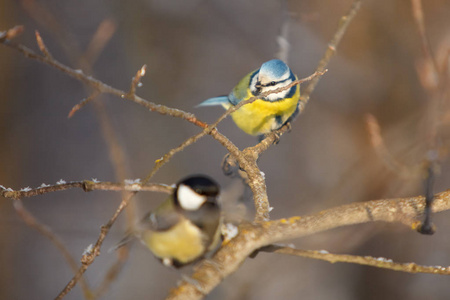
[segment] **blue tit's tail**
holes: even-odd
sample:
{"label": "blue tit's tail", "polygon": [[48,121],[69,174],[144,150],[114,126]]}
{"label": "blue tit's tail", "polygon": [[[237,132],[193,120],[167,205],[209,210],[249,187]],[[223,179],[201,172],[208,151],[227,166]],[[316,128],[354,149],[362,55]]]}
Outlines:
{"label": "blue tit's tail", "polygon": [[220,97],[216,97],[208,99],[201,103],[196,106],[197,107],[207,106],[226,105],[230,103],[228,97],[229,96],[218,96]]}

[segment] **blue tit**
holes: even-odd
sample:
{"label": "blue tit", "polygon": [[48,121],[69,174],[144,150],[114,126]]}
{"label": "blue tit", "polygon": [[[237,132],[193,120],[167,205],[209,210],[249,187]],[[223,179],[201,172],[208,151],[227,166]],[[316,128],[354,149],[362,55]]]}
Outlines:
{"label": "blue tit", "polygon": [[[298,104],[300,97],[300,90],[298,84],[281,92],[270,94],[253,102],[243,106],[231,114],[232,118],[238,127],[248,134],[253,135],[260,135],[268,133],[279,128],[298,113]],[[197,106],[211,106],[220,105],[227,109],[253,97],[257,97],[262,93],[274,90],[288,85],[298,78],[283,61],[276,59],[263,63],[260,68],[246,75],[233,89],[228,96],[223,96],[210,98]]]}
{"label": "blue tit", "polygon": [[222,222],[220,206],[218,202],[219,187],[217,183],[205,176],[198,175],[186,178],[177,183],[172,195],[165,200],[153,211],[149,212],[137,226],[133,234],[166,266],[180,267],[193,262],[201,258],[206,254],[217,248],[221,239],[221,226]]}

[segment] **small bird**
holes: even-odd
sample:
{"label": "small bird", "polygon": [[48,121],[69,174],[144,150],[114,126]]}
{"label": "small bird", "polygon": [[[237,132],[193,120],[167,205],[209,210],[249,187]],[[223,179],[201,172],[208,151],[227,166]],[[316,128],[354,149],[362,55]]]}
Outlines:
{"label": "small bird", "polygon": [[210,178],[202,175],[188,177],[178,182],[172,195],[163,202],[153,211],[149,212],[137,226],[136,231],[124,239],[118,246],[125,244],[131,237],[135,236],[166,266],[178,268],[198,260],[216,248],[221,240],[221,227],[222,221],[221,208],[218,202],[219,185]]}
{"label": "small bird", "polygon": [[[270,94],[243,106],[231,114],[232,118],[238,127],[248,134],[253,135],[260,135],[268,133],[279,128],[298,113],[298,104],[300,97],[300,90],[298,84],[283,91]],[[262,64],[260,68],[246,75],[233,89],[228,96],[222,96],[211,98],[199,104],[198,106],[211,106],[220,105],[227,109],[253,97],[257,97],[262,93],[275,90],[282,87],[285,87],[298,78],[283,61],[277,59],[273,59]]]}

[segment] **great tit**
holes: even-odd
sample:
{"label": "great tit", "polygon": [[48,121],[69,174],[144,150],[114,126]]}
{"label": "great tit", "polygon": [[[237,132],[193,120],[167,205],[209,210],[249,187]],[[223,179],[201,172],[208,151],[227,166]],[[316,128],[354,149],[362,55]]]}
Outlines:
{"label": "great tit", "polygon": [[222,222],[221,213],[221,208],[218,202],[219,186],[215,181],[208,177],[201,175],[197,175],[182,179],[176,185],[173,194],[164,201],[153,211],[148,212],[132,234],[136,237],[165,265],[177,268],[193,262],[199,259],[216,248],[221,240],[221,234],[220,230]]}
{"label": "great tit", "polygon": [[[243,106],[231,114],[232,118],[238,127],[248,134],[253,135],[260,135],[268,133],[279,128],[298,113],[298,104],[300,97],[300,90],[298,85],[280,92],[270,94],[253,102]],[[238,104],[238,103],[259,95],[264,92],[271,91],[288,85],[298,78],[282,60],[275,59],[263,63],[260,68],[246,75],[233,89],[228,96],[223,96],[211,98],[199,104],[198,106],[211,106],[220,105],[227,109]]]}

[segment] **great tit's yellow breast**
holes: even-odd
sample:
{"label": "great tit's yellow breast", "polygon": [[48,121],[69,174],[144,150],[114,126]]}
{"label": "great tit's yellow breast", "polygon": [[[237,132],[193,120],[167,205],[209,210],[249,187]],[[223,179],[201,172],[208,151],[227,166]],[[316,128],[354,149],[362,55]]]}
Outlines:
{"label": "great tit's yellow breast", "polygon": [[[276,101],[273,102],[259,99],[243,106],[231,115],[234,121],[238,127],[248,134],[253,135],[258,135],[267,133],[278,128],[282,124],[287,121],[292,114],[296,111],[300,95],[299,89],[297,85],[296,91],[292,97]],[[253,96],[248,88],[247,89],[247,97],[243,101],[252,97]]]}
{"label": "great tit's yellow breast", "polygon": [[199,228],[194,225],[187,219],[184,219],[173,227],[165,231],[156,232],[152,231],[143,234],[143,239],[148,248],[152,251],[155,256],[161,259],[174,259],[183,264],[188,263],[200,257],[205,251],[205,247],[202,233]]}

